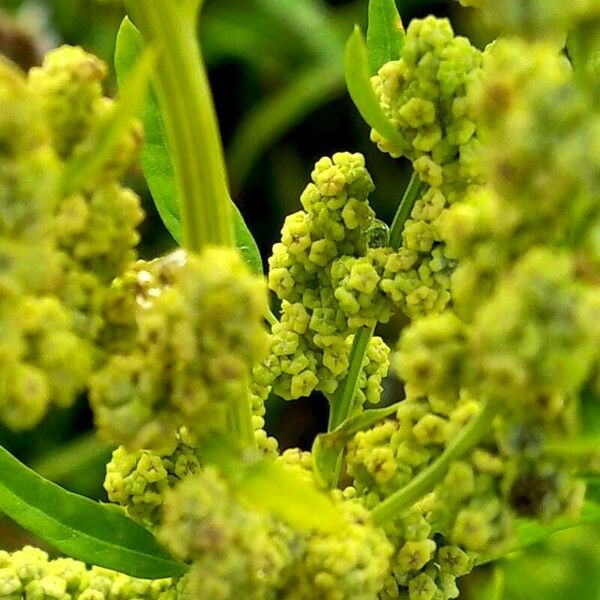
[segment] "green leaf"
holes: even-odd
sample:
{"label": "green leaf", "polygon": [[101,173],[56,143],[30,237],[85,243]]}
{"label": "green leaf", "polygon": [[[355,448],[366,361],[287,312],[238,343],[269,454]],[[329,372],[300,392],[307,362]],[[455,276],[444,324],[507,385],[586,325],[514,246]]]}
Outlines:
{"label": "green leaf", "polygon": [[299,530],[309,533],[314,530],[325,532],[333,532],[340,529],[341,524],[340,515],[330,496],[315,487],[314,482],[300,471],[281,463],[266,459],[262,459],[248,465],[241,470],[239,481],[235,487],[238,494],[255,508],[272,514]]}
{"label": "green leaf", "polygon": [[184,566],[174,561],[158,544],[150,532],[126,516],[122,510],[114,506],[101,504],[68,491],[42,477],[20,462],[0,446],[0,509],[13,520],[64,554],[87,563],[115,570],[139,578],[161,578],[181,575],[185,570]]}
{"label": "green leaf", "polygon": [[397,412],[399,403],[384,408],[362,411],[358,414],[343,421],[337,428],[330,432],[317,435],[313,444],[312,451],[315,474],[318,482],[324,486],[331,487],[333,478],[337,470],[339,458],[345,446],[354,436],[358,432],[368,429],[377,423]]}
{"label": "green leaf", "polygon": [[[166,138],[155,94],[151,89],[142,107],[141,116],[144,127],[144,144],[140,158],[142,169],[159,214],[168,230],[177,242],[181,241],[182,233],[176,189],[174,169],[168,152]],[[126,85],[134,65],[143,51],[144,43],[140,32],[126,16],[118,32],[115,51],[115,66],[119,87],[122,88]]]}
{"label": "green leaf", "polygon": [[316,530],[327,532],[335,531],[341,524],[340,515],[329,495],[316,487],[310,474],[264,457],[257,453],[240,454],[238,443],[227,435],[212,434],[198,440],[197,446],[204,460],[215,465],[240,499],[256,510],[266,512],[276,516],[298,530],[308,532]]}
{"label": "green leaf", "polygon": [[396,6],[395,0],[370,0],[368,11],[367,45],[370,74],[374,75],[387,62],[399,59],[404,44],[405,34],[401,18]]}
{"label": "green leaf", "polygon": [[88,141],[74,153],[65,166],[62,186],[66,196],[84,188],[110,158],[116,146],[131,126],[132,120],[139,112],[146,94],[156,53],[151,49],[147,49],[139,54],[131,67],[127,81],[122,87],[119,102],[104,115],[93,131]]}
{"label": "green leaf", "polygon": [[347,87],[351,97],[360,114],[370,127],[375,130],[389,141],[400,148],[409,148],[408,144],[382,109],[370,81],[369,64],[367,47],[359,27],[355,26],[354,31],[347,41],[345,52],[345,71]]}
{"label": "green leaf", "polygon": [[[168,148],[163,124],[155,94],[151,91],[147,96],[141,111],[141,116],[145,132],[145,142],[140,159],[142,170],[158,211],[167,229],[178,243],[183,239],[175,174]],[[118,83],[122,87],[126,86],[138,58],[143,52],[143,40],[141,34],[128,18],[124,18],[118,33],[115,54],[115,65]],[[259,249],[238,208],[231,200],[231,215],[236,244],[251,270],[257,274],[263,274],[263,267]]]}

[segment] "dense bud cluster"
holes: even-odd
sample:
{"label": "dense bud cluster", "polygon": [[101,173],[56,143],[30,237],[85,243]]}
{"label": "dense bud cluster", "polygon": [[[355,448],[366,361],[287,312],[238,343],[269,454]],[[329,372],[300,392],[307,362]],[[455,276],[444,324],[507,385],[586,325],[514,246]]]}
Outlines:
{"label": "dense bud cluster", "polygon": [[134,230],[142,215],[137,197],[117,182],[132,159],[139,141],[131,147],[127,157],[122,153],[110,159],[111,168],[107,169],[82,191],[65,196],[62,181],[66,163],[91,139],[93,128],[110,101],[102,96],[101,83],[107,68],[95,57],[78,48],[65,46],[49,53],[42,67],[32,69],[27,77],[5,62],[0,63],[0,97],[3,108],[0,121],[0,293],[3,309],[0,319],[1,343],[0,421],[14,429],[23,429],[37,424],[51,404],[67,407],[85,389],[91,372],[101,356],[100,349],[92,346],[104,324],[101,314],[106,287],[135,255],[133,250],[139,238]]}
{"label": "dense bud cluster", "polygon": [[408,143],[405,147],[397,147],[373,130],[372,137],[381,150],[395,156],[403,155],[410,159],[423,181],[432,187],[442,189],[452,200],[466,185],[482,180],[478,162],[481,146],[477,135],[476,114],[468,96],[472,87],[479,82],[481,71],[481,52],[472,46],[466,37],[455,36],[448,20],[428,17],[411,21],[407,30],[402,55],[399,60],[386,63],[371,80],[382,107]]}
{"label": "dense bud cluster", "polygon": [[[192,563],[189,572],[180,583],[179,590],[183,598],[208,598],[216,600],[252,599],[311,600],[318,597],[327,600],[376,600],[389,570],[389,559],[392,549],[383,532],[373,527],[367,510],[354,501],[340,502],[343,524],[340,530],[333,533],[299,534],[268,516],[249,511],[236,501],[215,470],[208,468],[188,479],[167,494],[164,511],[164,520],[159,530],[159,538],[179,559]],[[283,455],[284,462],[310,474],[310,457],[309,453],[289,452]]]}
{"label": "dense bud cluster", "polygon": [[131,453],[121,446],[113,452],[112,459],[107,465],[104,485],[110,501],[126,507],[128,514],[137,520],[154,525],[161,519],[165,493],[179,482],[196,472],[200,465],[198,457],[193,447],[180,440],[173,453],[162,455],[156,454],[148,450],[141,450]]}
{"label": "dense bud cluster", "polygon": [[279,598],[278,591],[285,583],[285,574],[297,549],[292,534],[269,517],[245,509],[236,502],[227,486],[214,469],[208,468],[200,473],[187,479],[167,495],[164,510],[164,519],[157,535],[176,557],[191,564],[189,572],[180,583],[180,597],[192,599],[205,598],[213,600],[234,600],[238,598],[258,600]]}
{"label": "dense bud cluster", "polygon": [[[268,313],[265,281],[250,273],[236,249],[206,246],[199,254],[179,250],[158,260],[134,262],[141,212],[136,195],[118,183],[142,143],[137,124],[132,124],[109,160],[73,192],[64,181],[116,108],[101,92],[106,66],[79,48],[60,47],[27,76],[0,60],[0,423],[18,430],[38,423],[49,405],[67,406],[87,390],[101,436],[120,445],[108,465],[105,486],[109,499],[152,531],[173,556],[190,568],[179,580],[142,581],[27,548],[12,554],[0,552],[0,598],[11,600],[445,600],[458,597],[457,578],[469,573],[479,559],[511,551],[518,518],[576,517],[586,498],[580,467],[595,470],[587,454],[561,450],[581,433],[581,391],[600,381],[600,212],[595,205],[600,187],[600,114],[592,89],[557,48],[564,30],[600,16],[597,1],[578,0],[563,11],[557,1],[459,0],[500,16],[497,22],[536,41],[508,37],[481,51],[453,32],[448,20],[431,17],[410,22],[400,58],[383,65],[371,81],[382,109],[406,143],[397,146],[374,131],[372,137],[382,151],[409,159],[424,187],[400,233],[377,219],[367,200],[374,187],[361,154],[338,153],[317,162],[301,198],[302,210],[287,217],[269,263],[268,285],[282,303],[269,335],[263,322]],[[307,530],[260,510],[243,491],[246,460],[257,452],[283,465],[304,484],[327,481],[341,520],[337,531]],[[265,432],[265,404],[271,392],[290,400],[316,392],[327,394],[332,410],[329,435],[318,438],[313,454],[295,448],[279,453],[276,440]],[[365,404],[379,402],[390,362],[404,385],[404,398],[389,411],[358,415]],[[399,310],[408,315],[395,354],[373,330]],[[222,457],[206,442],[213,434],[224,445]]]}
{"label": "dense bud cluster", "polygon": [[[430,243],[424,253],[430,260],[436,247],[451,265],[446,288],[448,295],[445,311],[416,318],[403,332],[392,365],[405,383],[406,396],[395,416],[355,435],[347,448],[347,470],[354,483],[349,492],[370,508],[401,489],[432,463],[481,411],[483,400],[499,406],[491,435],[461,460],[454,462],[436,487],[385,530],[396,549],[392,561],[395,584],[389,583],[389,598],[398,585],[413,599],[457,597],[452,579],[469,571],[477,554],[495,555],[506,551],[513,542],[515,518],[528,517],[546,521],[560,515],[576,515],[584,502],[585,484],[576,477],[577,460],[546,453],[546,443],[575,437],[579,430],[580,393],[599,362],[597,263],[593,250],[596,227],[598,116],[587,94],[574,79],[567,61],[549,44],[528,45],[516,39],[500,41],[488,48],[464,102],[476,112],[475,131],[482,144],[479,179],[464,183],[462,195],[445,194],[444,182],[427,192],[442,195],[434,222],[438,246]],[[465,558],[455,574],[444,570],[449,555]],[[416,226],[415,220],[406,222],[403,249],[407,247],[407,231]],[[390,112],[393,121],[403,123],[397,114]]]}
{"label": "dense bud cluster", "polygon": [[45,552],[31,547],[26,547],[22,550],[12,553],[0,551],[0,597],[4,600],[21,600],[28,599],[51,600],[132,600],[176,600],[177,596],[174,583],[170,580],[142,580],[97,567],[87,568],[84,563],[67,558],[51,560]]}
{"label": "dense bud cluster", "polygon": [[429,17],[411,21],[406,33],[405,45],[400,60],[387,62],[371,80],[383,110],[407,142],[405,147],[397,147],[373,130],[372,137],[382,151],[409,158],[420,179],[430,187],[416,203],[402,233],[402,247],[396,261],[395,287],[402,293],[403,310],[412,318],[443,310],[450,302],[450,278],[456,262],[446,251],[440,227],[447,207],[461,199],[469,189],[482,183],[481,148],[476,108],[471,97],[481,78],[482,53],[472,46],[466,38],[454,35],[448,20]]}
{"label": "dense bud cluster", "polygon": [[153,449],[162,452],[172,452],[179,428],[185,426],[192,439],[212,428],[223,428],[227,407],[233,398],[246,395],[251,368],[266,353],[268,338],[261,322],[267,308],[264,282],[250,273],[237,251],[220,248],[208,248],[197,256],[180,252],[134,269],[139,285],[135,299],[135,333],[130,347],[110,357],[104,368],[93,376],[90,398],[99,430],[104,436],[133,449]]}
{"label": "dense bud cluster", "polygon": [[[282,230],[282,242],[275,245],[269,263],[269,285],[282,301],[280,322],[273,326],[270,356],[265,363],[255,370],[255,379],[263,386],[272,385],[275,393],[288,399],[307,396],[315,389],[332,394],[347,371],[353,333],[362,326],[372,326],[378,321],[387,321],[391,313],[392,302],[379,285],[391,252],[382,248],[368,248],[369,235],[376,223],[367,199],[374,186],[364,166],[364,159],[360,154],[338,153],[331,158],[322,158],[315,166],[312,176],[313,181],[303,192],[301,199],[304,210],[288,216]],[[368,356],[368,368],[362,383],[363,395],[373,401],[378,398],[379,385],[388,368],[387,352],[379,338],[372,338]]]}
{"label": "dense bud cluster", "polygon": [[[143,140],[138,123],[132,123],[131,129],[126,133],[108,160],[85,188],[62,199],[59,204],[56,216],[56,238],[63,262],[64,279],[59,294],[61,299],[74,315],[76,328],[82,336],[95,339],[104,324],[100,314],[107,286],[136,258],[135,247],[140,239],[135,227],[144,219],[138,198],[132,191],[120,185],[119,180],[134,160]],[[102,95],[102,83],[107,74],[107,66],[94,56],[85,52],[81,48],[65,46],[47,53],[42,67],[31,69],[28,79],[29,88],[41,105],[43,118],[49,123],[52,144],[63,161],[76,157],[92,143],[95,130],[103,120],[109,119],[114,107],[114,102]]]}
{"label": "dense bud cluster", "polygon": [[304,554],[294,569],[284,596],[285,600],[311,600],[315,598],[326,600],[339,600],[346,599],[367,600],[377,598],[383,587],[384,581],[390,570],[389,558],[392,552],[392,546],[382,531],[372,527],[368,511],[354,501],[344,500],[339,505],[344,523],[340,530],[328,535],[316,534],[308,537]]}

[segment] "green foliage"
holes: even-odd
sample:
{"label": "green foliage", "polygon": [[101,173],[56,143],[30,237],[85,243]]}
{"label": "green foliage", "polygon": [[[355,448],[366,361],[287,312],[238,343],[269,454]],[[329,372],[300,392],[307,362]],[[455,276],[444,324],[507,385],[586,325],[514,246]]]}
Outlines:
{"label": "green foliage", "polygon": [[41,477],[11,456],[6,450],[0,448],[0,464],[3,479],[0,483],[0,503],[5,513],[25,528],[34,532],[52,546],[68,555],[88,563],[114,569],[136,577],[149,578],[168,577],[181,574],[184,568],[172,560],[160,547],[150,533],[127,517],[120,510],[108,505],[104,505],[67,491]]}
{"label": "green foliage", "polygon": [[347,43],[345,53],[345,65],[346,81],[349,93],[364,120],[375,130],[392,141],[397,147],[402,148],[408,145],[406,141],[389,120],[382,108],[370,83],[369,76],[369,68],[368,49],[360,30],[357,26]]}
{"label": "green foliage", "polygon": [[376,74],[380,67],[386,63],[400,58],[405,36],[403,25],[394,0],[369,0],[369,11],[367,37],[367,43],[370,72],[371,76]]}
{"label": "green foliage", "polygon": [[[146,180],[160,215],[168,230],[176,241],[180,243],[182,239],[181,219],[179,205],[176,193],[175,175],[168,149],[162,121],[155,94],[151,92],[146,97],[141,116],[145,133],[145,142],[140,158]],[[132,69],[143,52],[143,39],[133,24],[126,17],[118,31],[115,55],[115,63],[118,79],[123,91],[124,96],[129,97],[132,74]],[[262,261],[257,245],[238,208],[231,202],[231,220],[236,243],[252,271],[260,275],[263,271]]]}

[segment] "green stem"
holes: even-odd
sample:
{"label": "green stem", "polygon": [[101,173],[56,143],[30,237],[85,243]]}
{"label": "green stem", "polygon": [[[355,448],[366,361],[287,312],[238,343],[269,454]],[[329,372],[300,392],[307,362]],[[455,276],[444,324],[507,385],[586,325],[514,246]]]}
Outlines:
{"label": "green stem", "polygon": [[393,220],[390,230],[390,247],[397,250],[400,246],[404,227],[412,211],[415,202],[425,188],[425,184],[419,179],[418,173],[413,172]]}
{"label": "green stem", "polygon": [[[360,378],[369,344],[375,329],[376,324],[372,326],[360,328],[355,335],[350,355],[350,362],[347,374],[335,394],[330,397],[330,412],[328,426],[328,432],[332,431],[347,419],[353,413]],[[390,229],[390,247],[396,251],[400,246],[402,231],[416,201],[425,186],[414,171],[400,203]],[[332,481],[333,487],[337,486],[341,470],[343,454],[343,449],[341,449],[337,458],[335,471]]]}
{"label": "green stem", "polygon": [[351,414],[354,402],[358,389],[359,378],[362,371],[364,359],[375,327],[362,327],[357,332],[354,337],[353,345],[351,351],[349,369],[341,387],[341,393],[334,395],[335,402],[332,402],[329,418],[328,429],[329,432],[335,429]]}
{"label": "green stem", "polygon": [[147,42],[157,47],[159,52],[153,81],[157,94],[175,170],[181,206],[184,247],[197,253],[207,244],[233,246],[233,240],[224,156],[208,79],[197,40],[195,17],[191,19],[193,3],[168,0],[126,0],[127,9]]}
{"label": "green stem", "polygon": [[491,428],[495,416],[499,411],[498,404],[486,401],[481,412],[464,427],[453,441],[438,458],[420,473],[407,485],[390,496],[374,508],[372,512],[373,521],[378,525],[382,525],[398,516],[433,489],[436,484],[445,476],[451,464],[463,456],[481,441]]}

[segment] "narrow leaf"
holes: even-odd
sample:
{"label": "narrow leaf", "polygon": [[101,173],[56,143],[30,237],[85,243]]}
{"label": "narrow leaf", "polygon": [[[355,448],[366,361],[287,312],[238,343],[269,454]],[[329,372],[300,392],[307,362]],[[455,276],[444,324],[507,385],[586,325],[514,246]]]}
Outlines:
{"label": "narrow leaf", "polygon": [[398,131],[383,110],[374,91],[370,81],[369,64],[367,47],[359,27],[357,25],[346,43],[345,56],[345,71],[347,87],[351,97],[360,114],[370,127],[401,149],[408,148],[408,143]]}
{"label": "narrow leaf", "polygon": [[252,272],[258,275],[263,275],[263,264],[259,249],[254,237],[250,231],[237,205],[232,200],[231,205],[231,211],[233,224],[235,244],[240,251],[246,263]]}
{"label": "narrow leaf", "polygon": [[[144,102],[141,112],[141,117],[144,127],[144,144],[140,158],[142,169],[159,214],[168,230],[176,241],[181,242],[182,234],[176,190],[174,169],[168,153],[165,133],[156,98],[154,93],[151,89]],[[144,44],[141,34],[126,16],[121,25],[117,36],[115,54],[115,65],[118,84],[121,89],[125,86],[138,58],[142,53]]]}
{"label": "narrow leaf", "polygon": [[370,74],[373,75],[377,73],[381,66],[390,61],[399,60],[404,43],[405,33],[401,18],[396,6],[395,0],[370,0],[369,4],[368,15],[367,43]]}
{"label": "narrow leaf", "polygon": [[327,487],[331,487],[333,477],[337,469],[338,460],[343,449],[356,433],[368,429],[377,423],[397,412],[399,403],[384,408],[367,410],[347,419],[331,432],[320,434],[315,438],[312,449],[313,460],[316,477],[319,483]]}
{"label": "narrow leaf", "polygon": [[159,578],[181,575],[186,568],[172,559],[158,544],[150,532],[126,516],[122,510],[114,506],[101,504],[68,491],[42,477],[20,462],[0,446],[0,509],[13,520],[64,554],[87,563],[115,570],[139,578]]}
{"label": "narrow leaf", "polygon": [[104,115],[92,133],[88,141],[74,153],[65,166],[63,177],[63,188],[65,196],[83,189],[111,157],[118,143],[132,125],[132,120],[138,113],[145,98],[155,57],[155,52],[149,49],[140,54],[132,68],[126,83],[122,88],[118,103]]}
{"label": "narrow leaf", "polygon": [[[145,142],[140,159],[142,170],[160,216],[169,232],[179,244],[182,239],[182,229],[174,168],[169,153],[163,124],[155,94],[150,90],[142,107],[141,116],[145,132]],[[126,86],[138,58],[143,52],[144,43],[141,34],[128,18],[124,18],[117,36],[115,56],[115,65],[119,87]],[[257,274],[263,274],[262,261],[258,247],[238,208],[232,203],[231,215],[236,243],[251,270]]]}

